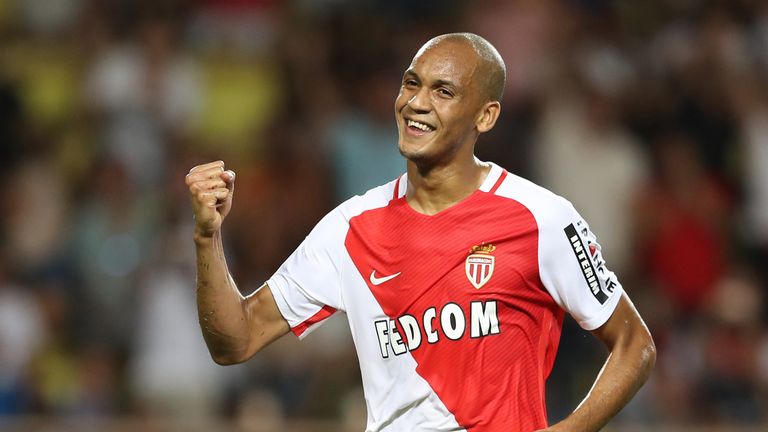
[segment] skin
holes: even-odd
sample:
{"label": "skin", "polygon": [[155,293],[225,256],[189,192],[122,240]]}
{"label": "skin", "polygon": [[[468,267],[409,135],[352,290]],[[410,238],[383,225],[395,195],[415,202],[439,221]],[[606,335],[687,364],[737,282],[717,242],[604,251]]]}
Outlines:
{"label": "skin", "polygon": [[609,320],[591,333],[608,347],[610,353],[589,393],[573,413],[560,422],[540,431],[553,432],[578,431],[599,431],[628,402],[647,379],[655,363],[656,355],[655,345],[648,329],[626,293],[623,293],[618,305]]}
{"label": "skin", "polygon": [[[395,102],[395,115],[399,132],[399,151],[407,158],[408,185],[406,200],[414,210],[427,214],[435,214],[459,202],[479,188],[491,168],[474,157],[474,147],[478,136],[493,127],[500,113],[500,105],[482,85],[489,69],[488,61],[480,58],[468,43],[452,38],[429,42],[418,52],[404,75],[400,91]],[[264,285],[249,297],[242,297],[227,269],[220,234],[221,224],[231,209],[235,178],[234,172],[226,170],[222,160],[194,167],[186,177],[195,217],[195,241],[197,256],[197,299],[201,329],[213,359],[220,364],[232,364],[246,361],[267,345],[289,331],[289,325],[280,314],[268,285]],[[610,353],[590,392],[575,411],[564,420],[541,431],[597,431],[609,421],[632,397],[647,378],[655,362],[656,350],[650,333],[627,295],[623,294],[615,311],[605,324],[591,333],[608,347]],[[426,132],[408,126],[409,119],[431,126]]]}
{"label": "skin", "polygon": [[[481,162],[474,157],[474,145],[479,135],[490,130],[495,124],[500,112],[499,101],[488,100],[487,93],[479,84],[482,80],[483,63],[469,45],[451,39],[432,45],[428,44],[419,51],[404,75],[400,91],[395,102],[395,113],[399,134],[399,150],[407,160],[408,184],[406,199],[415,210],[427,214],[435,214],[462,200],[479,188],[491,168]],[[425,134],[408,127],[407,120],[413,120],[427,124],[433,129]]]}
{"label": "skin", "polygon": [[197,301],[199,321],[204,338],[213,359],[217,364],[226,365],[244,362],[264,347],[289,331],[289,326],[280,313],[269,288],[266,284],[248,297],[242,297],[228,270],[224,255],[221,234],[221,226],[232,206],[235,178],[235,172],[224,169],[224,162],[216,161],[193,168],[185,179],[189,190],[195,221],[194,239],[197,257]]}

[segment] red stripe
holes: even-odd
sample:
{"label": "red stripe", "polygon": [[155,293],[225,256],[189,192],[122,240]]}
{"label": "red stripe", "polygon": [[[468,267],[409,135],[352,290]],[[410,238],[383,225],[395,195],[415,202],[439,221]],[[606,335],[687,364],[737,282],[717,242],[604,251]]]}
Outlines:
{"label": "red stripe", "polygon": [[334,308],[326,305],[315,314],[303,322],[297,325],[291,329],[293,333],[297,336],[299,336],[305,332],[310,326],[323,320],[327,318],[333,314],[338,310]]}
{"label": "red stripe", "polygon": [[398,199],[399,195],[399,187],[400,181],[402,176],[401,176],[397,178],[396,183],[394,189],[393,200],[394,200]]}
{"label": "red stripe", "polygon": [[503,170],[499,178],[494,185],[490,191],[491,194],[495,194],[496,191],[500,186],[503,182],[507,175],[508,174],[506,170]]}

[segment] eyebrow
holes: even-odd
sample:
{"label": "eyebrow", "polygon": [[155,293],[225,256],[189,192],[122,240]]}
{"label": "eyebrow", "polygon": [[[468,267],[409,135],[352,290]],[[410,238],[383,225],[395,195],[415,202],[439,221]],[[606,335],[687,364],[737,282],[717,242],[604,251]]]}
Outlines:
{"label": "eyebrow", "polygon": [[451,88],[453,90],[458,90],[458,86],[454,83],[451,81],[439,79],[434,82],[438,86],[443,86]]}
{"label": "eyebrow", "polygon": [[[445,86],[450,88],[454,90],[454,91],[458,90],[458,86],[454,82],[447,80],[442,79],[438,79],[434,81],[433,85],[438,87],[441,86]],[[404,78],[409,76],[417,78],[421,81],[421,77],[411,68],[410,68],[405,71],[403,76]]]}
{"label": "eyebrow", "polygon": [[403,75],[404,79],[407,76],[413,76],[417,78],[421,78],[412,70],[414,69],[410,68],[406,70]]}

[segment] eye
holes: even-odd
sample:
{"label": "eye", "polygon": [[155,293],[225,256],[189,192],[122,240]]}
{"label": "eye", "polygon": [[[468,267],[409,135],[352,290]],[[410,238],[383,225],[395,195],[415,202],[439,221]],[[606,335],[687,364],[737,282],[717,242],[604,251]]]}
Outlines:
{"label": "eye", "polygon": [[403,82],[403,86],[407,88],[414,88],[418,86],[418,82],[414,79],[405,79]]}
{"label": "eye", "polygon": [[454,94],[449,90],[443,87],[441,87],[437,89],[437,93],[442,97],[446,98],[450,98],[454,97]]}

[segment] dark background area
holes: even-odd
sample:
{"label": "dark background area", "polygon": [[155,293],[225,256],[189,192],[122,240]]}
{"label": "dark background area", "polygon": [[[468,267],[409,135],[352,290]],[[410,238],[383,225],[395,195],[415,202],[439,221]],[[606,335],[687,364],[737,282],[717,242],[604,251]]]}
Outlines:
{"label": "dark background area", "polygon": [[[212,363],[199,333],[194,301],[194,257],[191,214],[183,177],[196,164],[222,158],[238,175],[235,206],[224,228],[229,267],[245,294],[261,285],[325,213],[348,197],[395,178],[406,168],[397,150],[393,106],[402,74],[416,50],[431,37],[445,32],[470,31],[484,36],[498,48],[507,63],[508,81],[501,117],[494,130],[480,139],[477,153],[570,199],[599,237],[608,264],[617,274],[654,334],[659,352],[655,374],[632,402],[612,423],[613,430],[759,430],[768,420],[768,338],[766,292],[768,281],[768,6],[762,1],[525,0],[449,1],[252,0],[186,1],[0,0],[0,425],[55,427],[98,425],[96,429],[187,430],[363,430],[365,410],[357,362],[344,317],[336,317],[301,343],[289,335],[245,365],[223,368]],[[572,321],[568,321],[548,389],[550,419],[566,417],[587,392],[607,351]]]}

